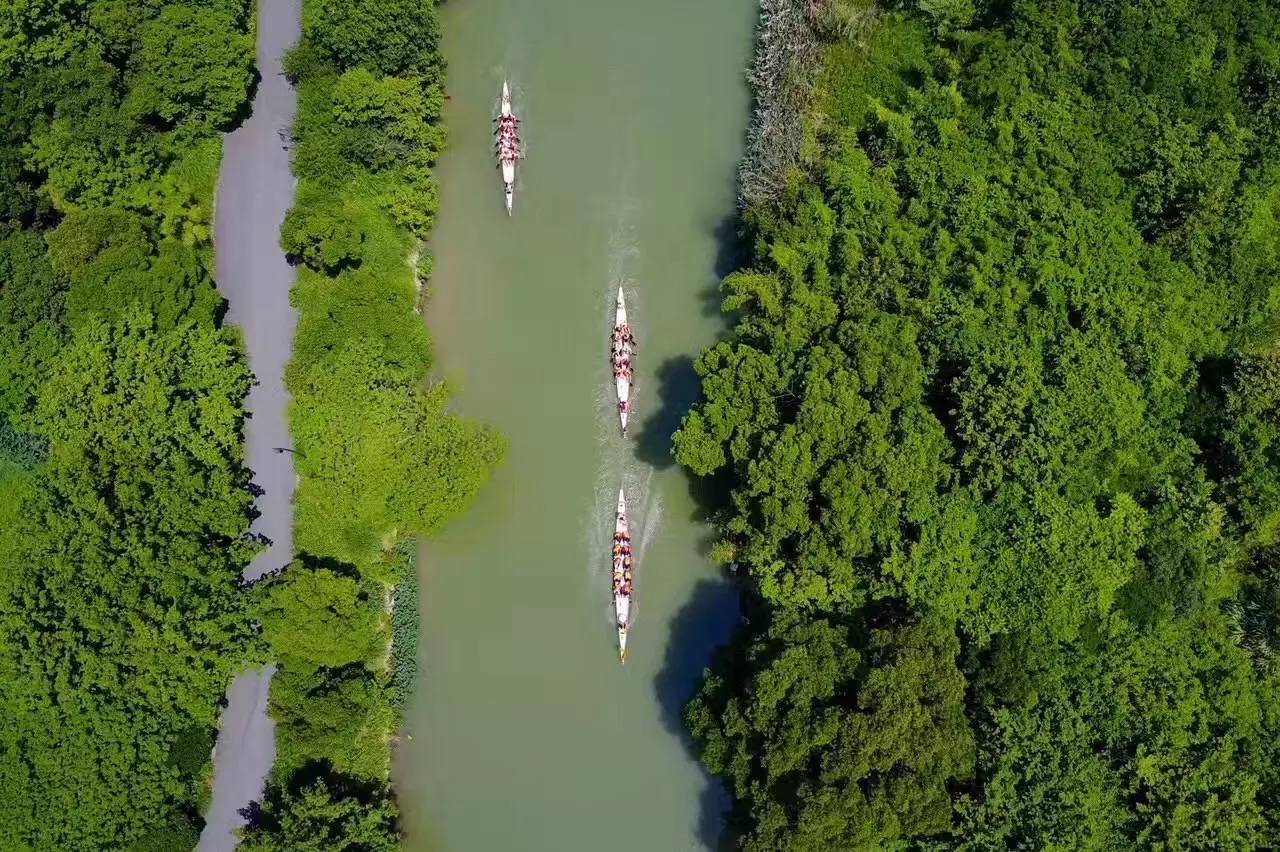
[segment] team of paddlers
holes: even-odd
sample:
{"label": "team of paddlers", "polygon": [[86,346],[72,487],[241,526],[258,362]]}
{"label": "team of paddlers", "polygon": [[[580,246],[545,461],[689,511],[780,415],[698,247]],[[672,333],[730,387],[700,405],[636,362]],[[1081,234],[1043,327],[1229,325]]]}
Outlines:
{"label": "team of paddlers", "polygon": [[[627,637],[629,632],[633,584],[631,540],[631,529],[627,517],[624,496],[620,488],[612,552],[613,597],[617,621],[620,659],[625,661]],[[614,326],[611,333],[610,360],[617,395],[620,424],[625,435],[629,411],[628,404],[633,377],[633,358],[636,351],[636,340],[628,321],[623,290],[619,286]]]}
{"label": "team of paddlers", "polygon": [[518,132],[519,120],[513,115],[503,115],[498,117],[497,122],[498,126],[496,135],[495,148],[499,161],[513,161],[519,158],[520,153],[519,149],[520,141]]}
{"label": "team of paddlers", "polygon": [[[635,337],[628,323],[623,322],[615,326],[612,332],[610,358],[614,380],[622,379],[628,382],[632,381],[632,357],[635,352]],[[632,592],[632,558],[630,537],[629,532],[615,532],[613,546],[613,595],[629,598]],[[625,413],[627,409],[627,401],[619,401],[619,411]]]}
{"label": "team of paddlers", "polygon": [[632,591],[632,560],[631,545],[629,533],[623,532],[618,532],[614,534],[613,551],[613,590],[615,595],[630,596]]}
{"label": "team of paddlers", "polygon": [[[610,359],[614,381],[622,380],[629,383],[633,382],[633,368],[632,357],[636,351],[635,346],[635,338],[628,323],[623,323],[615,326],[612,333]],[[629,405],[627,400],[619,400],[618,409],[620,414],[625,414],[629,412]]]}
{"label": "team of paddlers", "polygon": [[519,123],[511,107],[509,87],[504,80],[500,113],[495,120],[496,128],[495,150],[503,182],[505,204],[508,215],[511,215],[514,201],[516,163],[522,155],[520,150]]}
{"label": "team of paddlers", "polygon": [[632,356],[635,352],[635,337],[626,323],[613,328],[610,356],[614,379],[620,378],[632,380]]}

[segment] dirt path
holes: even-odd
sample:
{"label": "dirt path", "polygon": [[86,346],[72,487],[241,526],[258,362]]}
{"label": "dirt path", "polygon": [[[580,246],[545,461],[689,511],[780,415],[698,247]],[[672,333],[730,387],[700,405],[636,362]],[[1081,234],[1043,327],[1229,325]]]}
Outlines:
{"label": "dirt path", "polygon": [[[256,504],[260,514],[252,528],[273,543],[245,569],[249,580],[287,564],[292,555],[292,496],[295,478],[287,418],[288,397],[282,376],[290,356],[297,317],[287,298],[294,276],[278,244],[279,227],[292,200],[294,181],[282,134],[292,125],[297,95],[281,74],[281,58],[299,35],[300,0],[259,0],[257,54],[261,78],[249,120],[226,137],[217,193],[215,236],[218,286],[229,302],[227,321],[243,330],[250,367],[258,382],[247,398],[246,460],[262,493]],[[202,852],[223,852],[236,847],[235,829],[243,823],[238,811],[260,795],[274,757],[274,729],[265,711],[272,668],[240,674],[231,684],[216,749],[213,797],[198,848]]]}

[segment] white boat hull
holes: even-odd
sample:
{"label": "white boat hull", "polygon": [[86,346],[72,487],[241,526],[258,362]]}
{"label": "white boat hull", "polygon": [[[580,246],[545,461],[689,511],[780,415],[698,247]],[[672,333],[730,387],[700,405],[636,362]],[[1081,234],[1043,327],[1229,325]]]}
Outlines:
{"label": "white boat hull", "polygon": [[[505,131],[500,129],[499,145],[500,145],[499,161],[504,191],[504,201],[508,215],[512,213],[514,198],[514,187],[517,155],[504,155],[501,149],[503,140],[502,135]],[[500,115],[506,118],[513,117],[510,94],[507,82],[504,80],[502,92]],[[512,138],[511,145],[517,145],[519,141]]]}
{"label": "white boat hull", "polygon": [[[620,621],[617,630],[618,645],[620,662],[625,663],[627,655],[627,645],[629,626],[629,614],[626,621]],[[624,602],[620,604],[615,600],[615,606],[624,608],[630,605]]]}
{"label": "white boat hull", "polygon": [[[628,412],[623,406],[629,404],[629,394],[632,381],[630,377],[615,377],[615,390],[618,403],[618,409],[621,429],[624,434],[627,428]],[[619,285],[615,314],[615,330],[627,324],[627,315],[623,288]]]}
{"label": "white boat hull", "polygon": [[[618,646],[620,661],[625,663],[627,651],[627,643],[631,613],[631,596],[619,593],[622,581],[622,571],[615,566],[613,571],[615,616],[618,639]],[[625,535],[630,542],[629,526],[623,489],[619,488],[615,517],[615,541],[618,534]]]}

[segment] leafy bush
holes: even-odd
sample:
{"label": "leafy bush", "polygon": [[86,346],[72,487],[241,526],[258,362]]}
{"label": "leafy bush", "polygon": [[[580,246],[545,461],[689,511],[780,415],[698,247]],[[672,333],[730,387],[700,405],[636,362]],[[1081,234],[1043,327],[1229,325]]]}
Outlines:
{"label": "leafy bush", "polygon": [[155,18],[144,23],[138,33],[139,49],[133,58],[138,78],[125,103],[125,110],[171,123],[181,119],[201,121],[214,126],[223,126],[239,112],[246,100],[248,88],[252,80],[253,40],[232,15],[213,9],[168,4]]}
{"label": "leafy bush", "polygon": [[389,688],[391,704],[398,716],[402,718],[417,681],[420,632],[419,583],[417,573],[417,556],[416,543],[409,539],[401,544],[397,552],[395,600],[392,611],[392,656]]}
{"label": "leafy bush", "polygon": [[276,724],[277,747],[276,774],[285,779],[312,761],[328,760],[337,771],[361,778],[379,778],[388,774],[390,755],[387,741],[395,722],[386,689],[375,675],[358,666],[319,674],[286,669],[281,672],[280,681],[272,685],[271,712]]}
{"label": "leafy bush", "polygon": [[9,415],[0,412],[0,465],[10,464],[26,469],[32,468],[47,457],[47,445],[40,437],[19,431],[13,424]]}
{"label": "leafy bush", "polygon": [[65,336],[65,283],[53,270],[39,235],[28,231],[17,231],[0,240],[0,412],[15,413],[26,411],[33,403],[38,386],[63,345]]}
{"label": "leafy bush", "polygon": [[295,206],[287,215],[281,229],[281,243],[288,257],[295,262],[300,261],[320,272],[336,273],[342,269],[359,265],[365,235],[350,221],[321,210]]}
{"label": "leafy bush", "polygon": [[92,210],[68,216],[46,236],[52,268],[69,282],[66,298],[66,322],[74,327],[91,318],[114,320],[138,305],[148,310],[166,327],[190,320],[211,325],[221,301],[195,248],[172,239],[154,241],[141,217],[119,210]]}
{"label": "leafy bush", "polygon": [[248,825],[242,832],[240,848],[248,852],[394,852],[399,848],[395,804],[386,785],[367,785],[317,769],[301,775],[321,775],[321,779],[306,783],[295,789],[272,785],[261,805],[251,813]]}
{"label": "leafy bush", "polygon": [[151,831],[128,847],[128,852],[170,852],[195,848],[199,839],[200,829],[184,814],[173,814],[165,824]]}
{"label": "leafy bush", "polygon": [[380,559],[387,533],[395,531],[434,532],[467,504],[500,456],[501,446],[489,431],[445,413],[447,389],[440,385],[426,392],[401,382],[397,371],[384,363],[380,346],[358,340],[309,370],[303,380],[294,383],[298,397],[292,414],[297,445],[304,455],[303,474],[295,499],[298,522],[297,544],[300,549],[365,567]]}
{"label": "leafy bush", "polygon": [[263,586],[259,615],[265,637],[275,652],[290,664],[302,664],[311,668],[334,668],[356,663],[373,662],[385,647],[380,614],[365,588],[355,578],[338,574],[326,568],[313,568],[305,563],[295,565]]}
{"label": "leafy bush", "polygon": [[11,782],[0,791],[0,824],[6,837],[34,848],[105,848],[139,837],[162,823],[191,792],[171,759],[171,745],[193,728],[213,728],[218,700],[250,644],[249,616],[238,588],[239,569],[250,558],[248,473],[240,465],[241,405],[250,380],[237,350],[216,329],[191,327],[160,331],[150,317],[137,311],[117,324],[89,323],[51,366],[26,427],[49,444],[36,488],[18,509],[15,552],[5,553],[0,592],[0,668],[12,674],[0,696],[0,763]]}
{"label": "leafy bush", "polygon": [[[747,850],[884,848],[908,836],[944,833],[952,824],[948,785],[971,778],[975,767],[975,744],[963,711],[965,680],[954,665],[960,649],[954,633],[943,624],[917,624],[901,630],[874,632],[863,656],[856,650],[849,629],[822,618],[807,619],[784,612],[768,630],[737,651],[747,657],[729,665],[750,668],[749,680],[709,677],[686,715],[708,768],[727,777],[734,793],[751,805],[749,824],[757,827],[742,846]],[[823,762],[827,770],[815,776],[810,767]]]}
{"label": "leafy bush", "polygon": [[443,147],[443,131],[438,124],[444,101],[443,91],[438,85],[424,86],[419,78],[379,77],[364,68],[355,68],[342,73],[332,91],[334,119],[344,127],[360,127],[375,131],[377,138],[406,143],[407,151],[423,149],[430,158]]}
{"label": "leafy bush", "polygon": [[438,17],[433,4],[408,0],[363,0],[356,2],[341,0],[308,0],[303,9],[303,30],[305,40],[314,47],[319,55],[340,70],[361,67],[383,75],[393,75],[409,73],[426,74],[435,71],[442,64],[437,49],[439,37]]}
{"label": "leafy bush", "polygon": [[208,236],[220,141],[213,130],[243,113],[252,57],[248,4],[240,0],[207,0],[195,7],[165,0],[130,5],[108,0],[29,3],[0,12],[0,306],[0,838],[4,847],[28,850],[176,850],[193,848],[199,829],[198,807],[217,710],[231,674],[257,654],[238,572],[251,555],[249,475],[241,465],[242,402],[250,380],[239,349],[214,325],[220,300],[210,280]]}

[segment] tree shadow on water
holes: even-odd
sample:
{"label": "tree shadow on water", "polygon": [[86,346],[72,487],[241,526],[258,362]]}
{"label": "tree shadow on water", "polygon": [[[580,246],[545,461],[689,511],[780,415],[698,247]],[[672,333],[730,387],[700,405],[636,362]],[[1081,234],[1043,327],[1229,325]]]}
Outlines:
{"label": "tree shadow on water", "polygon": [[[636,455],[639,460],[662,470],[674,464],[671,449],[671,438],[684,415],[698,399],[701,388],[692,355],[681,355],[667,360],[658,367],[656,378],[658,403],[653,414],[642,425],[636,446]],[[725,276],[740,268],[745,258],[744,246],[740,232],[740,216],[736,209],[708,227],[716,248],[709,279],[698,296],[703,314],[721,319],[721,326],[717,338],[723,337],[730,329],[730,317],[722,312],[720,282]]]}
{"label": "tree shadow on water", "polygon": [[739,212],[735,210],[723,217],[709,229],[716,246],[711,282],[700,294],[701,311],[704,315],[721,318],[728,324],[728,317],[724,315],[721,306],[723,295],[720,289],[720,283],[725,277],[742,268],[746,260],[746,253],[741,231],[741,222]]}
{"label": "tree shadow on water", "polygon": [[743,238],[743,225],[739,210],[735,210],[721,218],[712,231],[717,247],[714,271],[718,280],[741,268],[746,263],[747,257],[746,244]]}
{"label": "tree shadow on water", "polygon": [[[726,642],[741,617],[736,587],[728,582],[704,579],[695,586],[689,599],[677,614],[669,632],[663,665],[653,682],[665,727],[684,744],[690,755],[696,757],[692,740],[683,722],[684,708],[700,686],[703,669],[709,664],[714,651]],[[728,848],[723,822],[731,802],[720,781],[703,771],[704,785],[700,795],[698,835],[705,849],[719,850]]]}
{"label": "tree shadow on water", "polygon": [[684,415],[698,398],[700,391],[700,382],[693,366],[693,359],[685,354],[667,360],[658,367],[656,375],[658,403],[653,414],[645,420],[637,436],[636,455],[639,460],[658,469],[669,468],[674,462],[670,440]]}

